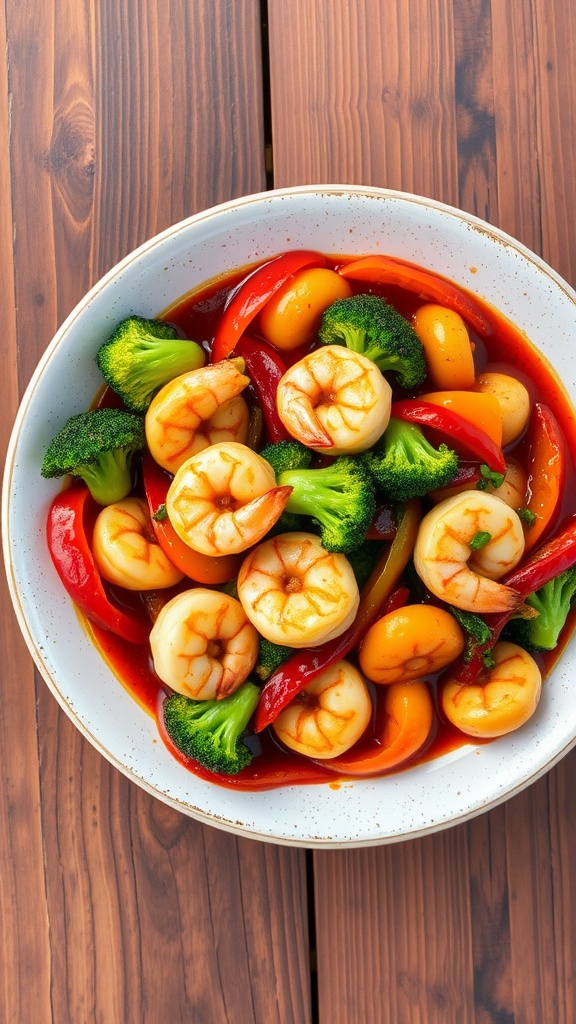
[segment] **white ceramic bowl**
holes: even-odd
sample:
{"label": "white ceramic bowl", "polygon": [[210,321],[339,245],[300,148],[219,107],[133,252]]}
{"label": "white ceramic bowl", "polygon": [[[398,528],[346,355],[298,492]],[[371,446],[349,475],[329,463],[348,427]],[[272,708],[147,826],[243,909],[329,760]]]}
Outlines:
{"label": "white ceramic bowl", "polygon": [[453,753],[389,777],[345,783],[338,788],[323,785],[291,787],[261,792],[234,792],[200,780],[180,766],[157,739],[156,724],[123,689],[85,635],[53,569],[45,541],[45,514],[59,482],[42,480],[39,470],[47,439],[71,415],[87,408],[101,382],[93,355],[119,320],[134,312],[153,317],[204,280],[288,249],[311,248],[330,253],[382,253],[400,256],[440,273],[482,296],[524,330],[554,366],[574,402],[576,395],[573,343],[576,325],[576,294],[556,273],[519,243],[477,219],[452,208],[409,194],[345,186],[307,186],[246,197],[203,212],[163,232],[120,262],[80,302],[49,345],[24,396],[9,447],[3,489],[3,540],[12,598],[29,651],[57,700],[88,740],[117,768],[159,799],[200,820],[241,835],[284,844],[330,848],[374,845],[422,835],[467,819],[505,800],[551,768],[576,742],[576,705],[573,698],[576,649],[571,643],[546,684],[539,709],[527,726],[510,736],[480,747],[471,742]]}

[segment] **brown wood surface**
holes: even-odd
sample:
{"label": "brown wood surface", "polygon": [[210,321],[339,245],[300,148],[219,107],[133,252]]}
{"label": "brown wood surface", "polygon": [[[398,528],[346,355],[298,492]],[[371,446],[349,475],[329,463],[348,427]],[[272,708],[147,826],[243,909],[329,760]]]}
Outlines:
{"label": "brown wood surface", "polygon": [[[374,184],[422,193],[485,216],[542,254],[570,283],[576,284],[576,246],[572,215],[576,205],[576,14],[572,0],[269,0],[263,13],[257,0],[85,0],[6,0],[0,9],[0,295],[4,329],[4,400],[0,407],[0,434],[4,452],[18,399],[51,335],[86,289],[124,254],[158,230],[205,206],[265,187],[327,181]],[[299,1024],[556,1024],[576,1021],[576,855],[575,754],[524,793],[469,823],[425,839],[369,850],[306,853],[235,838],[182,817],[128,782],[81,737],[34,674],[2,582],[0,640],[3,658],[0,728],[0,1022],[74,1024],[182,1021]],[[272,133],[272,170],[265,176],[265,147]],[[269,38],[269,61],[263,59],[261,21]]]}

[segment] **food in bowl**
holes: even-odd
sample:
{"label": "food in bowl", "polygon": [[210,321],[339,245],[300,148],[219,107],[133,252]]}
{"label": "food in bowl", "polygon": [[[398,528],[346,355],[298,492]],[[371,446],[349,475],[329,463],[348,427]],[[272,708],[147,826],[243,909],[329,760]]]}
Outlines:
{"label": "food in bowl", "polygon": [[[516,328],[463,289],[421,268],[381,255],[336,258],[298,249],[198,290],[154,322],[132,316],[100,347],[99,364],[109,385],[96,411],[78,412],[84,429],[103,419],[133,417],[133,432],[122,448],[122,479],[126,481],[126,454],[135,475],[111,501],[93,486],[93,456],[74,466],[60,458],[58,469],[75,470],[81,480],[57,495],[48,518],[52,559],[71,596],[88,617],[95,642],[125,684],[157,718],[162,737],[175,756],[192,771],[223,785],[251,788],[383,774],[455,747],[469,737],[486,740],[523,726],[538,705],[543,679],[567,633],[576,581],[576,533],[571,502],[570,409]],[[48,448],[44,473],[51,474],[63,444],[60,433]],[[148,378],[149,355],[160,351],[160,377]]]}

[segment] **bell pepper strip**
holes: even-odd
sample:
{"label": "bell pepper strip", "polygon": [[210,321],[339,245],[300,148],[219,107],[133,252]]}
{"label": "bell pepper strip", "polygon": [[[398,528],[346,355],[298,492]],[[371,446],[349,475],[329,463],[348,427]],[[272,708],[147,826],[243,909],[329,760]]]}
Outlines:
{"label": "bell pepper strip", "polygon": [[528,453],[527,467],[528,473],[526,508],[536,516],[533,524],[525,528],[526,550],[533,549],[544,533],[553,526],[559,513],[564,485],[566,460],[565,453],[565,441],[560,427],[554,415],[547,405],[535,403],[530,418],[527,431]]}
{"label": "bell pepper strip", "polygon": [[113,604],[106,591],[92,555],[89,540],[89,519],[95,520],[99,510],[85,485],[73,485],[56,496],[50,508],[47,521],[47,538],[50,554],[57,573],[69,596],[88,619],[132,644],[142,645],[147,643],[151,625],[144,615],[140,616],[120,608]]}
{"label": "bell pepper strip", "polygon": [[419,395],[419,400],[427,402],[444,407],[458,414],[484,432],[498,447],[502,447],[502,413],[500,404],[494,395],[486,392],[478,392],[463,390],[446,390],[427,393]]}
{"label": "bell pepper strip", "polygon": [[215,335],[211,353],[212,363],[228,357],[235,349],[237,343],[249,325],[273,294],[280,288],[297,272],[305,267],[326,265],[326,258],[321,253],[305,250],[294,250],[280,255],[256,269],[244,280],[233,294],[225,308]]}
{"label": "bell pepper strip", "polygon": [[184,543],[177,533],[167,517],[159,518],[157,513],[165,506],[166,497],[172,478],[166,471],[155,462],[150,453],[146,452],[143,459],[143,479],[145,495],[147,500],[156,541],[175,567],[195,582],[207,585],[215,585],[229,582],[237,576],[242,558],[237,555],[227,555],[214,557],[197,552]]}
{"label": "bell pepper strip", "polygon": [[492,471],[505,474],[506,470],[505,458],[502,450],[484,431],[455,411],[417,398],[397,401],[392,405],[391,416],[437,430],[446,436],[452,443],[463,447],[482,463],[486,463]]}
{"label": "bell pepper strip", "polygon": [[323,762],[324,766],[341,776],[363,777],[382,774],[409,762],[422,750],[431,735],[435,717],[433,702],[429,688],[422,679],[396,683],[383,688],[384,694],[379,691],[376,710],[374,733],[368,744],[361,739],[355,747],[341,756]]}
{"label": "bell pepper strip", "polygon": [[286,367],[276,350],[266,343],[243,335],[235,347],[235,353],[243,358],[246,372],[256,392],[259,404],[265,420],[269,444],[292,438],[281,421],[277,411],[276,398],[278,383],[286,371]]}
{"label": "bell pepper strip", "polygon": [[[548,583],[567,569],[576,564],[576,514],[567,520],[555,537],[543,545],[525,562],[500,581],[516,591],[524,599]],[[484,659],[489,653],[498,639],[503,628],[515,612],[487,614],[481,617],[491,630],[491,637],[489,641],[477,647],[466,659],[462,657],[453,665],[450,671],[451,677],[461,682],[472,682],[484,667]]]}
{"label": "bell pepper strip", "polygon": [[340,275],[348,280],[359,280],[385,285],[397,286],[425,300],[438,303],[460,314],[479,336],[486,338],[494,334],[494,327],[480,305],[467,293],[450,282],[429,272],[403,261],[384,255],[371,255],[353,261],[339,268]]}
{"label": "bell pepper strip", "polygon": [[395,588],[412,554],[420,519],[420,503],[413,499],[406,504],[394,538],[384,551],[363,589],[357,614],[353,624],[340,636],[319,646],[298,651],[283,663],[267,680],[262,690],[254,719],[254,728],[257,733],[265,729],[305,686],[332,664],[344,657],[359,644],[365,634],[376,619]]}

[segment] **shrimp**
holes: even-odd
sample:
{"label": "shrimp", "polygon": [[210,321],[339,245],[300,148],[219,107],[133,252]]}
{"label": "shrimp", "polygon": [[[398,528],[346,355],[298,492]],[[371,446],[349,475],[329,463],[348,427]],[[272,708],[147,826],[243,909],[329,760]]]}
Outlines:
{"label": "shrimp", "polygon": [[276,536],[256,547],[243,561],[237,580],[238,596],[248,617],[262,635],[273,643],[300,648],[322,643],[343,633],[355,618],[359,602],[358,588],[350,563],[344,555],[327,552],[316,535],[303,532],[294,532]]}
{"label": "shrimp", "polygon": [[492,653],[495,664],[493,668],[484,670],[476,682],[464,684],[447,676],[441,683],[441,707],[447,719],[461,731],[469,735],[484,738],[494,738],[513,731],[525,723],[535,711],[541,695],[542,679],[538,665],[529,653],[515,644],[502,641],[495,645]]}
{"label": "shrimp", "polygon": [[180,537],[189,547],[203,554],[214,556],[239,553],[257,543],[269,531],[281,514],[291,492],[292,487],[277,487],[273,470],[268,462],[246,446],[235,442],[222,442],[206,448],[186,461],[177,472],[169,488],[166,499],[166,507],[169,520]]}
{"label": "shrimp", "polygon": [[301,754],[318,759],[328,759],[336,757],[345,752],[359,740],[369,724],[372,713],[372,705],[367,685],[359,671],[344,659],[333,664],[307,685],[278,716],[272,724],[273,729],[279,739],[289,748]]}
{"label": "shrimp", "polygon": [[229,695],[245,681],[257,660],[259,642],[257,632],[246,616],[239,601],[228,595],[206,588],[198,587],[176,595],[162,608],[150,633],[150,641],[155,671],[160,678],[174,690],[188,697],[199,700],[220,699]]}
{"label": "shrimp", "polygon": [[165,469],[174,474],[187,459],[212,444],[227,441],[245,443],[248,431],[249,409],[240,393],[249,383],[249,378],[243,374],[244,364],[242,359],[230,359],[196,369],[177,377],[162,388],[152,400],[145,416],[145,428],[147,444],[155,461]]}
{"label": "shrimp", "polygon": [[184,575],[175,567],[156,542],[146,500],[135,497],[130,497],[103,508],[94,524],[92,551],[96,566],[101,576],[109,582],[133,591],[164,589],[176,585]]}
{"label": "shrimp", "polygon": [[435,596],[463,610],[479,613],[512,611],[522,603],[522,598],[512,588],[496,581],[516,566],[522,556],[525,544],[522,523],[517,513],[497,497],[474,489],[449,498],[437,505],[425,516],[420,525],[414,549],[414,563],[417,573],[428,588]]}
{"label": "shrimp", "polygon": [[362,355],[339,345],[326,345],[312,352],[288,369],[279,382],[277,393],[277,405],[279,417],[290,434],[310,448],[319,449],[328,454],[359,453],[372,447],[383,433],[389,421],[392,395],[390,386],[374,363]]}

